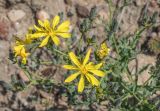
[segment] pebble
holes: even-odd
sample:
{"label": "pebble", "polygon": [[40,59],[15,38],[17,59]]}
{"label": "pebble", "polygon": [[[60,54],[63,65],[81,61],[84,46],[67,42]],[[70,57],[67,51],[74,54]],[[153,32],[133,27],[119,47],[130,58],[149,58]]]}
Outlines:
{"label": "pebble", "polygon": [[44,98],[48,100],[53,100],[53,96],[52,95],[41,90],[39,90],[40,95]]}
{"label": "pebble", "polygon": [[100,10],[98,14],[100,18],[100,19],[107,20],[109,19],[107,12],[108,11],[102,10]]}
{"label": "pebble", "polygon": [[20,78],[25,82],[29,82],[29,79],[23,71],[21,70],[19,73]]}
{"label": "pebble", "polygon": [[[2,62],[6,56],[6,55],[10,54],[8,53],[9,51],[9,47],[10,47],[8,42],[6,41],[0,41],[0,58],[3,58]],[[3,64],[3,66],[4,66],[4,65]],[[3,68],[3,70],[4,70],[4,69]]]}
{"label": "pebble", "polygon": [[64,2],[64,0],[31,0],[31,2],[33,10],[37,10],[35,11],[39,10],[43,10],[47,11],[47,12],[51,17],[56,15],[61,12],[65,13],[64,14],[64,16],[66,11],[65,10],[66,6]]}
{"label": "pebble", "polygon": [[157,0],[151,0],[150,3],[151,7],[158,8]]}
{"label": "pebble", "polygon": [[36,13],[36,18],[42,21],[43,21],[50,18],[49,14],[45,11],[43,10],[41,10]]}
{"label": "pebble", "polygon": [[136,0],[134,1],[136,6],[140,6],[144,5],[145,2],[142,0]]}
{"label": "pebble", "polygon": [[156,32],[152,32],[151,35],[151,37],[154,37],[152,38],[157,37],[157,33]]}
{"label": "pebble", "polygon": [[22,10],[11,10],[11,12],[10,10],[8,14],[7,14],[9,18],[12,22],[15,22],[22,19],[24,16],[25,18],[26,13]]}
{"label": "pebble", "polygon": [[5,21],[0,21],[0,39],[4,40],[8,40],[7,39],[9,32],[9,27],[8,23],[4,22]]}
{"label": "pebble", "polygon": [[[137,57],[138,65],[138,69],[143,69],[141,68],[148,64],[153,65],[155,65],[155,61],[156,59],[157,58],[146,55],[142,54],[138,54]],[[138,85],[143,85],[150,76],[151,75],[147,72],[149,72],[149,67],[148,69],[142,72],[138,77]],[[129,69],[132,70],[132,73],[135,73],[136,69],[136,64],[137,66],[136,60],[132,60],[134,61],[130,61],[129,65]],[[126,77],[124,77],[125,82],[127,80],[127,82],[130,82],[126,79]]]}
{"label": "pebble", "polygon": [[72,0],[64,0],[64,1],[67,5],[72,6],[73,2],[72,4]]}
{"label": "pebble", "polygon": [[85,18],[89,16],[89,11],[85,6],[77,5],[76,6],[76,11],[79,17]]}
{"label": "pebble", "polygon": [[99,103],[103,106],[105,106],[109,104],[109,103],[110,102],[106,100]]}

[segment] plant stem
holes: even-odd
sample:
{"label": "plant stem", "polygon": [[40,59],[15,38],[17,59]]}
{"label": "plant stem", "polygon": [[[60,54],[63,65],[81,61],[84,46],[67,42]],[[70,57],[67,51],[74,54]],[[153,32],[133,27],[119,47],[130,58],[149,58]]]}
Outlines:
{"label": "plant stem", "polygon": [[127,91],[139,101],[140,101],[142,100],[138,97],[131,91],[124,85],[121,83],[120,83],[123,88]]}
{"label": "plant stem", "polygon": [[58,53],[64,56],[68,57],[68,55],[54,48],[53,50]]}

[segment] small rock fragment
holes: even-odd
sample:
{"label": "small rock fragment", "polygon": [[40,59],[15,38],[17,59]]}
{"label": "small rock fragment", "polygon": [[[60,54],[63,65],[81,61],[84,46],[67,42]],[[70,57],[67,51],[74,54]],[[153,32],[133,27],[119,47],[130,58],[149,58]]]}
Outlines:
{"label": "small rock fragment", "polygon": [[105,10],[101,10],[101,12],[100,10],[98,14],[100,17],[100,19],[107,20],[108,20],[109,17],[108,16],[107,12]]}
{"label": "small rock fragment", "polygon": [[89,10],[84,6],[76,5],[76,11],[79,17],[84,17],[84,18],[89,16]]}
{"label": "small rock fragment", "polygon": [[152,32],[151,35],[151,37],[155,38],[156,36],[157,38],[157,33],[156,32]]}
{"label": "small rock fragment", "polygon": [[109,104],[109,101],[105,100],[107,101],[102,101],[100,104],[103,106],[105,106]]}
{"label": "small rock fragment", "polygon": [[49,94],[41,90],[39,92],[42,97],[48,100],[52,100],[53,99],[51,94]]}
{"label": "small rock fragment", "polygon": [[49,14],[45,11],[43,10],[41,10],[37,12],[36,15],[37,19],[41,20],[42,21],[43,21],[50,18]]}
{"label": "small rock fragment", "polygon": [[151,7],[158,8],[157,0],[151,0],[150,3]]}
{"label": "small rock fragment", "polygon": [[[9,50],[10,44],[7,41],[0,41],[0,57],[2,59],[3,62],[5,59],[4,59],[6,57],[6,55],[9,55],[8,49]],[[3,69],[1,65],[0,69],[2,68],[3,70],[6,70],[4,68],[5,65],[3,65]],[[0,71],[2,71],[1,69]],[[2,79],[3,77],[1,79],[4,80]],[[1,72],[2,73],[2,72]]]}
{"label": "small rock fragment", "polygon": [[29,82],[29,79],[23,71],[20,71],[19,74],[20,78],[25,82]]}
{"label": "small rock fragment", "polygon": [[7,37],[9,33],[9,25],[6,23],[2,21],[0,21],[0,39],[5,40],[7,40]]}
{"label": "small rock fragment", "polygon": [[15,22],[22,19],[26,14],[23,10],[12,10],[10,11],[9,11],[8,15],[9,19],[13,22]]}
{"label": "small rock fragment", "polygon": [[64,1],[67,5],[72,6],[73,2],[72,4],[72,0],[64,0]]}
{"label": "small rock fragment", "polygon": [[135,0],[134,2],[136,6],[141,6],[142,5],[142,1],[140,0]]}

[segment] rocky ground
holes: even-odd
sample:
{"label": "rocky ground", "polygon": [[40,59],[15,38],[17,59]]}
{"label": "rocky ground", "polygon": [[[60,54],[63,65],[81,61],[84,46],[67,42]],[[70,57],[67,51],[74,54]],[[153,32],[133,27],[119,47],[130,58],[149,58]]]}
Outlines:
{"label": "rocky ground", "polygon": [[[3,82],[10,83],[11,79],[11,75],[20,74],[21,70],[17,66],[12,64],[9,59],[9,53],[12,48],[14,41],[14,35],[18,35],[18,37],[24,37],[24,35],[27,31],[28,27],[32,26],[36,23],[37,19],[43,20],[46,19],[51,19],[59,13],[64,13],[64,19],[68,19],[71,20],[72,28],[76,29],[78,24],[82,18],[84,18],[88,16],[90,9],[94,6],[96,6],[98,11],[98,16],[96,20],[98,26],[95,31],[90,32],[91,35],[96,34],[101,40],[105,35],[103,27],[103,21],[108,21],[109,17],[108,5],[106,4],[105,0],[0,0],[0,111],[21,111],[19,110],[27,111],[32,110],[30,111],[37,110],[35,111],[45,110],[46,107],[48,107],[48,103],[54,105],[48,109],[48,111],[55,110],[59,111],[69,109],[73,109],[72,107],[68,107],[66,102],[65,102],[67,98],[60,97],[57,101],[52,99],[53,95],[49,95],[42,91],[38,91],[33,87],[26,91],[17,93],[11,92],[5,92],[2,86]],[[120,27],[120,34],[125,34],[134,32],[138,26],[138,20],[141,14],[141,11],[145,4],[149,4],[148,7],[149,13],[151,14],[155,11],[160,12],[160,3],[158,3],[158,0],[135,0],[134,4],[129,7],[127,7],[123,10],[121,15],[119,18],[119,22],[123,24]],[[145,64],[155,64],[156,53],[153,54],[141,54],[138,56],[139,62],[139,67]],[[140,44],[143,44],[147,38],[156,37],[160,39],[160,24],[157,24],[156,30],[151,29],[144,33]],[[41,96],[42,99],[38,102],[30,103],[29,100],[30,98],[34,98],[35,95]],[[148,77],[146,73],[140,77],[139,82],[140,84],[144,82]],[[104,110],[104,107],[100,107],[99,110]],[[134,66],[134,63],[131,63],[131,66]],[[78,37],[79,32],[76,32]],[[114,0],[116,4],[117,0]]]}

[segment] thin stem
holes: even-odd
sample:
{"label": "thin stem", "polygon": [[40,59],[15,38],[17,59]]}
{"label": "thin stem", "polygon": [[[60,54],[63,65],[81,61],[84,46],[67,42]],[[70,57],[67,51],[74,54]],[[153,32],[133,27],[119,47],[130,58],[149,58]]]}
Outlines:
{"label": "thin stem", "polygon": [[112,16],[112,2],[113,1],[109,0],[109,18],[111,22]]}
{"label": "thin stem", "polygon": [[54,63],[51,61],[40,61],[40,64],[43,65],[50,65]]}
{"label": "thin stem", "polygon": [[68,57],[68,55],[54,48],[53,50],[58,53],[64,56]]}
{"label": "thin stem", "polygon": [[153,75],[152,75],[144,82],[143,86],[144,86],[152,79]]}
{"label": "thin stem", "polygon": [[117,53],[119,56],[119,51],[117,45],[115,37],[114,37],[112,33],[112,37],[111,37],[113,41],[113,43],[115,47]]}
{"label": "thin stem", "polygon": [[125,89],[133,96],[139,101],[140,101],[142,100],[138,97],[131,91],[124,85],[121,83],[120,83],[123,88],[124,86],[124,90]]}
{"label": "thin stem", "polygon": [[127,75],[129,80],[133,83],[134,79],[133,81],[132,75],[128,67],[127,68]]}

